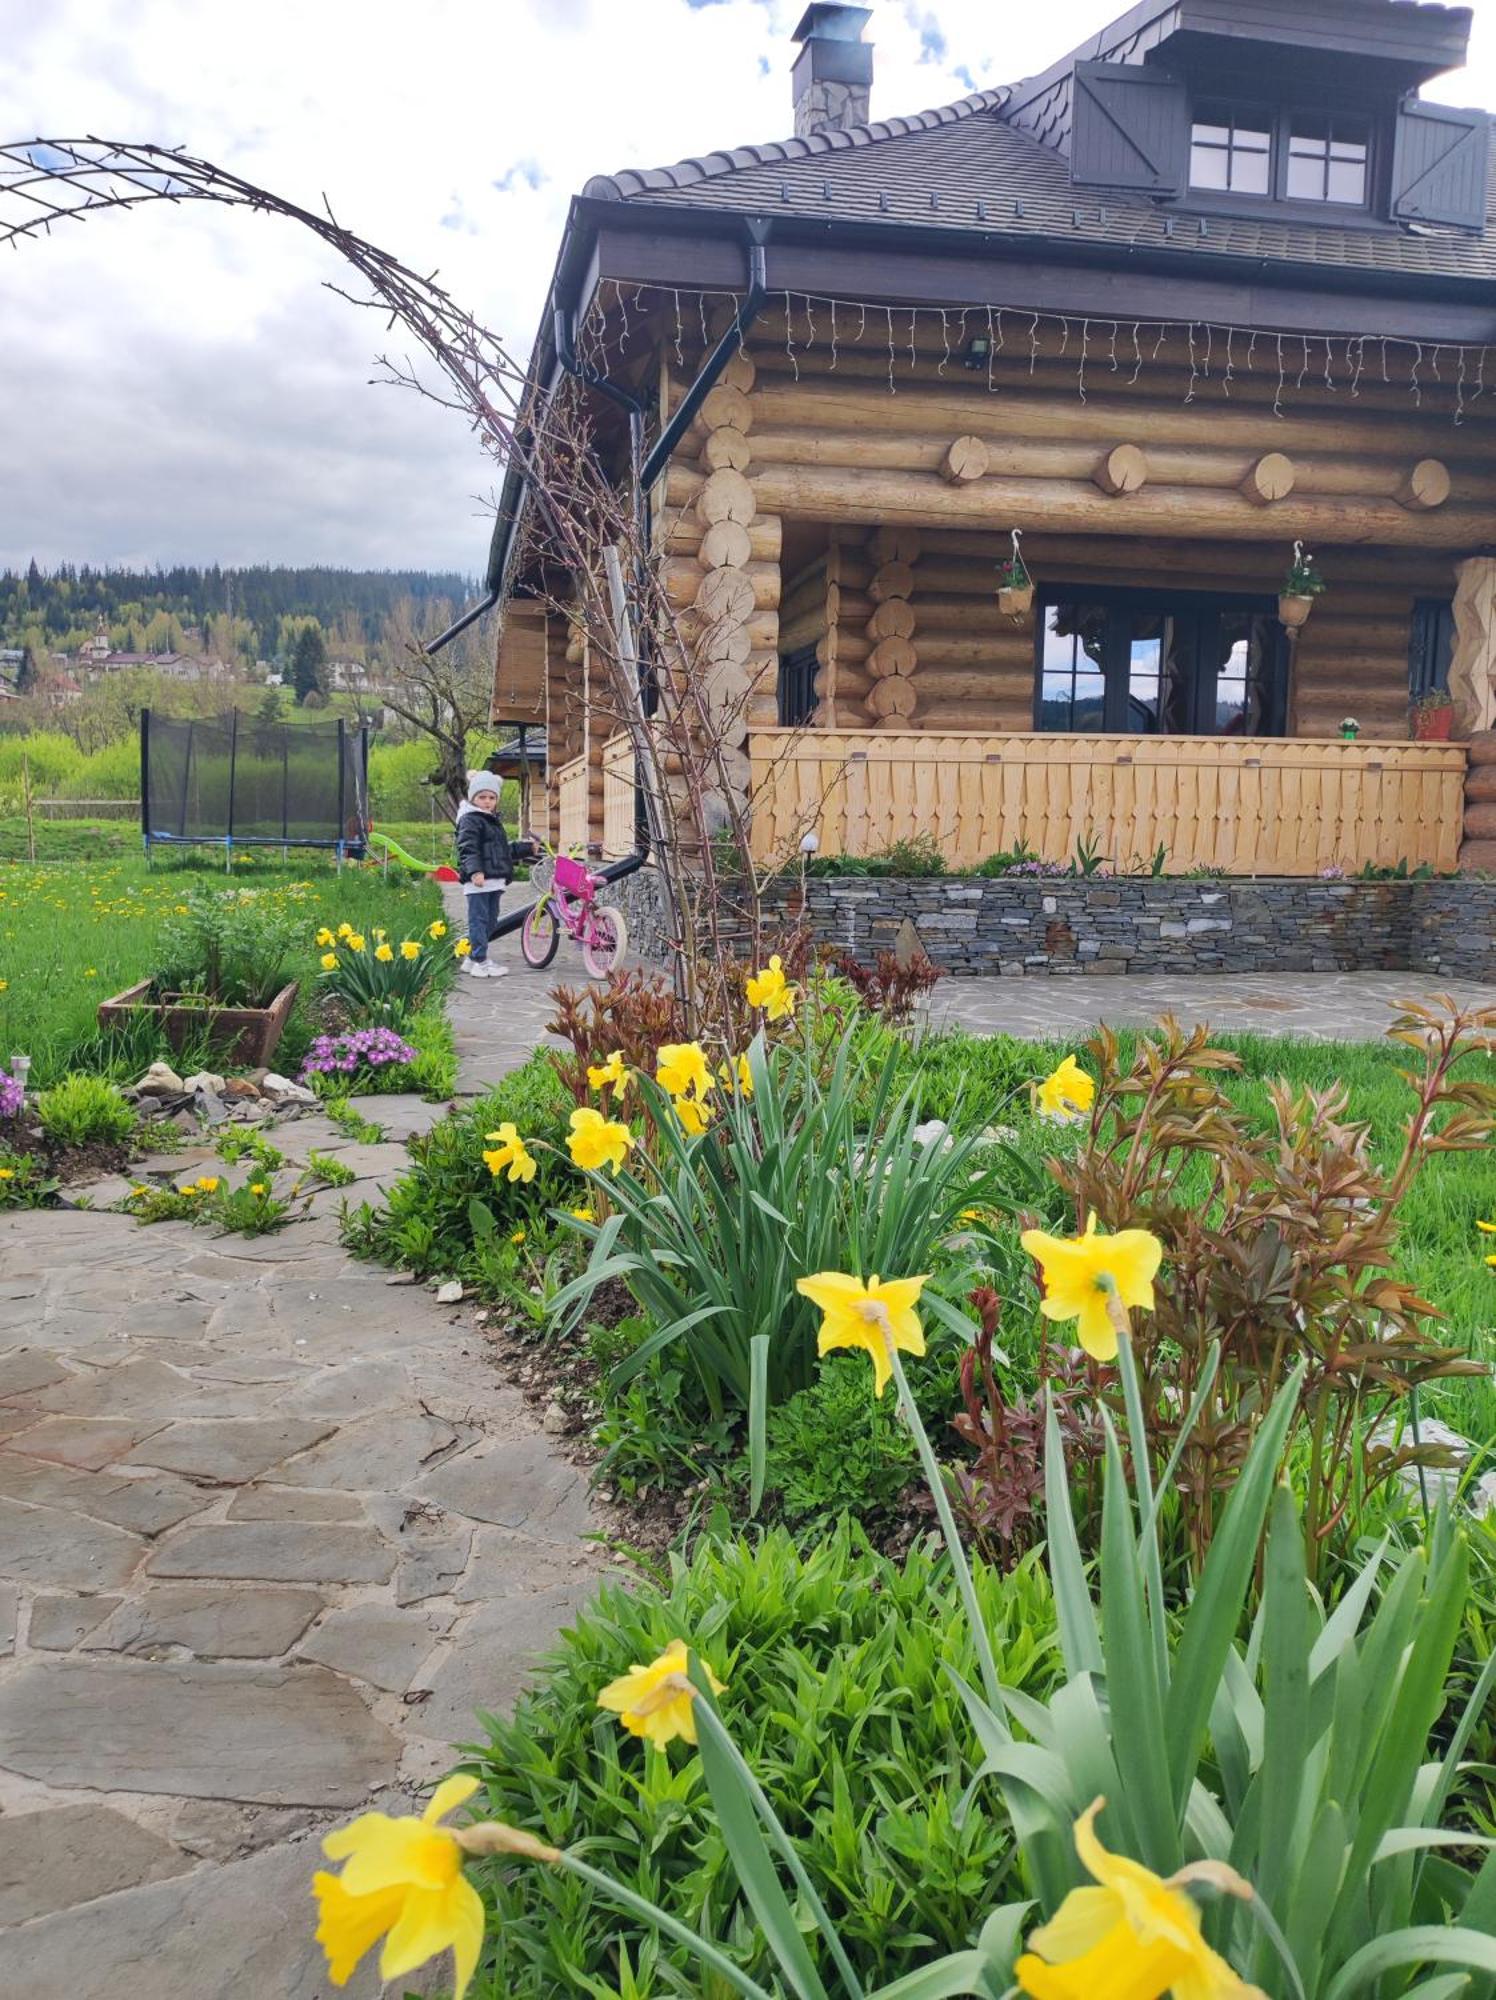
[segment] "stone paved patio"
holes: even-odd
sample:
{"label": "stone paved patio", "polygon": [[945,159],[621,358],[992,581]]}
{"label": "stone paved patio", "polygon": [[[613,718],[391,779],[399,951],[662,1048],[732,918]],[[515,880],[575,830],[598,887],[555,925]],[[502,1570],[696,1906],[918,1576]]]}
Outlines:
{"label": "stone paved patio", "polygon": [[1205,1022],[1218,1031],[1300,1035],[1313,1040],[1373,1040],[1384,1035],[1396,1003],[1447,991],[1462,1003],[1496,1007],[1496,986],[1429,980],[1428,975],[1405,973],[1358,973],[1354,974],[1093,976],[1017,978],[945,978],[934,989],[927,1017],[933,1027],[959,1027],[981,1035],[1000,1032],[1031,1038],[1072,1037],[1105,1023],[1116,1027],[1149,1025],[1165,1012],[1174,1012],[1187,1025]]}
{"label": "stone paved patio", "polygon": [[[350,1258],[337,1244],[337,1195],[320,1194],[308,1219],[254,1240],[77,1211],[15,1212],[0,1219],[0,1927],[0,1992],[84,2000],[331,1999],[312,1936],[315,1833],[369,1803],[400,1812],[476,1732],[475,1711],[510,1705],[533,1660],[595,1587],[601,1558],[583,1537],[596,1526],[583,1479],[539,1434],[527,1407],[494,1370],[470,1311]],[[462,981],[454,1003],[466,1091],[482,1087],[530,1050],[544,1020],[548,981],[522,970],[501,985]],[[315,1115],[277,1128],[276,1142],[298,1162],[311,1147],[339,1153],[361,1176],[348,1198],[370,1199],[405,1163],[403,1143],[357,1146]],[[442,1114],[414,1099],[365,1099],[364,1111],[403,1137]],[[360,2000],[380,1990],[369,1970],[343,1990]]]}

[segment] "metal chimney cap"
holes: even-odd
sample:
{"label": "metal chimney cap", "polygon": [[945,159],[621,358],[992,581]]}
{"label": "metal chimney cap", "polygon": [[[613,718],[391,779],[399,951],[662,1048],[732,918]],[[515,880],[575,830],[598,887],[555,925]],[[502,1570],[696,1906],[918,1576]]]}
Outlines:
{"label": "metal chimney cap", "polygon": [[830,0],[812,0],[791,38],[797,42],[816,40],[860,41],[863,28],[872,16],[872,8],[852,5],[832,4]]}

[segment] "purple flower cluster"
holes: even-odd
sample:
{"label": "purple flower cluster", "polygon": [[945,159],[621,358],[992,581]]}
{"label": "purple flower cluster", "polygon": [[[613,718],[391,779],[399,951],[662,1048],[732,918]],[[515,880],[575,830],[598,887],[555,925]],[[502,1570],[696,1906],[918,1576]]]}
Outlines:
{"label": "purple flower cluster", "polygon": [[0,1118],[10,1119],[19,1115],[23,1111],[25,1094],[22,1082],[7,1071],[0,1070]]}
{"label": "purple flower cluster", "polygon": [[390,1028],[374,1027],[333,1035],[321,1035],[314,1040],[302,1069],[302,1075],[351,1073],[362,1066],[378,1069],[394,1064],[407,1064],[416,1061],[417,1051]]}

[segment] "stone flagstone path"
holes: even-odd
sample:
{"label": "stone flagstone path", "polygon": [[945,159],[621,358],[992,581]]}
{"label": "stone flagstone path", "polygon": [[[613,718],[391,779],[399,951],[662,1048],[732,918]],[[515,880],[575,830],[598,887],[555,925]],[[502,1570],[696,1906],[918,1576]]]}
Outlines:
{"label": "stone flagstone path", "polygon": [[[256,1240],[77,1211],[12,1212],[0,1222],[0,1992],[52,2000],[329,2000],[308,1893],[319,1831],[368,1804],[403,1812],[477,1732],[476,1710],[508,1707],[533,1660],[595,1587],[600,1565],[584,1478],[555,1452],[487,1355],[470,1311],[350,1258],[337,1244],[337,1195],[323,1192],[308,1219]],[[525,973],[509,940],[510,981],[462,984],[454,1001],[468,1092],[527,1055],[543,1025],[549,980]],[[361,1176],[349,1199],[371,1199],[405,1164],[403,1138],[441,1114],[413,1099],[365,1099],[362,1108],[393,1135],[390,1144],[355,1146],[318,1114],[277,1127],[274,1140],[298,1163],[312,1147],[340,1155]],[[359,2000],[381,1991],[368,1967],[343,1991]]]}

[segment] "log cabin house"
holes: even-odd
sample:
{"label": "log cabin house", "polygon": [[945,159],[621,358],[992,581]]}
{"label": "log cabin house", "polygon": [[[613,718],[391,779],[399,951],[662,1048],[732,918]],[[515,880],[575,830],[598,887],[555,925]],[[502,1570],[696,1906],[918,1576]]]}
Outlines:
{"label": "log cabin house", "polygon": [[[1039,75],[918,115],[868,122],[873,61],[863,7],[810,4],[796,33],[793,138],[594,179],[573,204],[533,365],[532,394],[583,374],[598,436],[626,438],[625,402],[638,409],[650,533],[673,605],[694,612],[761,860],[788,858],[812,827],[823,851],[865,854],[928,834],[957,869],[1019,846],[1061,861],[1087,840],[1122,867],[1164,850],[1168,869],[1299,876],[1369,864],[1496,866],[1496,768],[1468,740],[1496,724],[1496,264],[1486,113],[1425,102],[1419,88],[1463,63],[1470,9],[1380,0],[1143,0]],[[544,729],[549,762],[542,829],[564,846],[624,853],[635,843],[632,751],[593,683],[584,641],[540,601],[523,552],[524,482],[509,477],[487,580],[504,607],[493,714]],[[1325,586],[1307,605],[1283,600],[1298,544]],[[1032,590],[999,597],[1001,566],[1017,548]]]}

